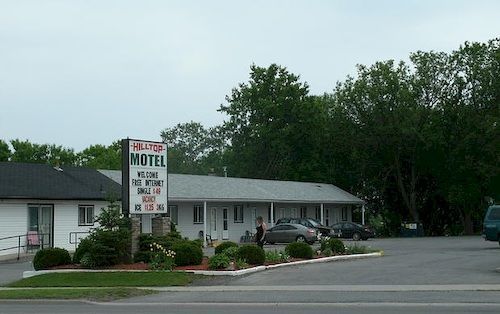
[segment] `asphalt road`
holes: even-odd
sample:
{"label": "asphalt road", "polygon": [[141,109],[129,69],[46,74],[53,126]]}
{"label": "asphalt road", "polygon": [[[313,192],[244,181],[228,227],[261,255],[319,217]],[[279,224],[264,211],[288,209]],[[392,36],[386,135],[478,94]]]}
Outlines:
{"label": "asphalt road", "polygon": [[257,304],[253,303],[223,304],[136,304],[123,305],[113,303],[101,304],[97,303],[67,302],[26,302],[22,304],[10,302],[1,304],[0,313],[17,314],[31,313],[48,314],[56,314],[69,313],[76,314],[99,313],[117,314],[138,313],[170,313],[189,314],[193,313],[216,314],[232,314],[236,313],[247,314],[272,313],[294,314],[313,313],[338,314],[367,313],[380,314],[385,313],[390,314],[403,313],[407,314],[422,313],[499,313],[500,309],[499,304],[421,304],[409,303],[405,304],[393,303],[363,304],[365,303],[341,304],[324,303],[318,304]]}
{"label": "asphalt road", "polygon": [[176,291],[167,291],[152,295],[107,303],[43,301],[25,302],[0,302],[0,313],[122,313],[237,313],[402,313],[500,313],[500,273],[496,271],[500,264],[500,246],[493,242],[486,242],[479,237],[446,237],[440,238],[376,239],[358,243],[385,250],[385,257],[359,260],[305,265],[271,270],[236,278],[214,278],[198,281],[192,287],[180,288]]}

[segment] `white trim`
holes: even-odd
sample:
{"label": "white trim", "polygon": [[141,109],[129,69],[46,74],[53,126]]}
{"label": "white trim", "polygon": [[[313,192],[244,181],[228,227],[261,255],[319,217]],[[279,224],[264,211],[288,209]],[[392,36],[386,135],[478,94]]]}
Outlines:
{"label": "white trim", "polygon": [[321,224],[322,224],[326,223],[324,221],[324,205],[322,202],[320,205],[321,220]]}
{"label": "white trim", "polygon": [[203,229],[204,227],[203,234],[203,246],[206,247],[207,245],[207,239],[206,241],[207,235],[207,218],[206,220],[207,214],[207,203],[205,200],[203,203],[204,216],[203,223]]}

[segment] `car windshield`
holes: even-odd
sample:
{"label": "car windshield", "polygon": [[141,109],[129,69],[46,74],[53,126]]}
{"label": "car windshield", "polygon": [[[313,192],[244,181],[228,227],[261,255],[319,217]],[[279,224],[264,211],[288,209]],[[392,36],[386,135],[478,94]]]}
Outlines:
{"label": "car windshield", "polygon": [[500,207],[493,207],[490,212],[488,216],[488,219],[491,220],[500,220]]}
{"label": "car windshield", "polygon": [[360,224],[356,223],[353,222],[352,224],[358,227],[363,228],[364,228],[364,226]]}

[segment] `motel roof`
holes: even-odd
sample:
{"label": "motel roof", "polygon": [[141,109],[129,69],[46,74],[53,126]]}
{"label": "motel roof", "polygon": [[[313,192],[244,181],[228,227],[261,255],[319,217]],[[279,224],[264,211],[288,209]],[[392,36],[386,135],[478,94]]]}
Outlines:
{"label": "motel roof", "polygon": [[[168,190],[169,200],[174,201],[233,201],[256,202],[323,203],[362,204],[365,202],[353,195],[331,184],[303,182],[254,179],[200,175],[174,174],[168,174]],[[111,170],[98,170],[108,177],[121,184],[121,171]]]}
{"label": "motel roof", "polygon": [[[363,200],[331,184],[304,182],[253,179],[202,175],[168,174],[168,187],[169,201],[204,201],[215,202],[219,201],[266,202],[317,203],[364,204]],[[88,168],[67,166],[55,167],[44,164],[8,162],[0,162],[0,199],[29,199],[52,200],[98,200],[121,199],[121,170],[97,170]]]}
{"label": "motel roof", "polygon": [[0,162],[0,199],[27,199],[50,200],[98,200],[121,199],[121,185],[112,180],[94,169],[67,166],[55,167],[45,164],[6,162]]}

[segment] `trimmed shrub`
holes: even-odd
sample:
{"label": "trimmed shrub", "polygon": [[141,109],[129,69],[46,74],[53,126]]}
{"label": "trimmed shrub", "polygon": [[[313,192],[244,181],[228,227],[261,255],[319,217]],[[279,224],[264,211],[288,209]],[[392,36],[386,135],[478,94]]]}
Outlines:
{"label": "trimmed shrub", "polygon": [[88,238],[93,242],[88,251],[84,256],[88,254],[85,264],[81,262],[84,267],[92,267],[90,268],[113,265],[130,262],[130,246],[131,242],[130,231],[126,229],[120,229],[118,230],[96,230]]}
{"label": "trimmed shrub", "polygon": [[328,248],[330,248],[333,254],[341,254],[345,253],[345,247],[342,241],[336,238],[332,238],[327,241],[328,245]]}
{"label": "trimmed shrub", "polygon": [[134,262],[137,263],[142,262],[146,263],[150,263],[153,255],[153,252],[149,251],[140,251],[134,254]]}
{"label": "trimmed shrub", "polygon": [[85,253],[89,252],[90,249],[92,245],[92,241],[88,238],[86,238],[81,240],[73,256],[73,263],[78,264],[80,264],[81,259]]}
{"label": "trimmed shrub", "polygon": [[230,241],[225,241],[227,242],[223,242],[216,247],[215,250],[215,254],[219,254],[223,252],[225,250],[230,247],[238,247],[238,244],[234,242]]}
{"label": "trimmed shrub", "polygon": [[199,246],[197,242],[184,240],[179,242],[178,242],[173,246],[172,250],[176,252],[175,260],[175,264],[179,266],[194,265],[201,265],[203,257],[203,252],[201,246]]}
{"label": "trimmed shrub", "polygon": [[55,266],[71,264],[71,257],[68,251],[64,249],[60,248],[49,248],[43,249],[38,251],[35,256],[33,260],[33,265],[35,270],[47,269]]}
{"label": "trimmed shrub", "polygon": [[209,258],[208,265],[209,269],[215,270],[218,269],[225,269],[229,267],[231,260],[228,256],[222,253],[213,256]]}
{"label": "trimmed shrub", "polygon": [[238,255],[239,247],[236,247],[232,246],[227,248],[221,253],[219,254],[224,254],[230,258],[232,260],[236,259]]}
{"label": "trimmed shrub", "polygon": [[264,264],[265,260],[265,253],[263,249],[255,245],[244,245],[239,247],[238,253],[238,257],[241,259],[245,260],[248,264],[256,265],[260,265]]}
{"label": "trimmed shrub", "polygon": [[285,250],[291,257],[298,258],[302,258],[311,259],[313,256],[313,251],[310,245],[306,243],[302,242],[292,242],[286,246]]}

